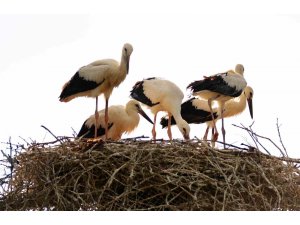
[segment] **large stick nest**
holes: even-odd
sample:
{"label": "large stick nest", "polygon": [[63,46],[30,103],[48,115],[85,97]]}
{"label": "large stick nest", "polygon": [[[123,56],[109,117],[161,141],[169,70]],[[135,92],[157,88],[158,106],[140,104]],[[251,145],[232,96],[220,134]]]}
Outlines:
{"label": "large stick nest", "polygon": [[154,143],[147,141],[131,141],[92,143],[82,140],[62,139],[59,144],[33,144],[14,158],[19,163],[15,167],[8,184],[7,191],[0,195],[0,210],[300,210],[299,168],[293,161],[264,154],[258,151],[244,151],[236,149],[226,150],[213,149],[199,141],[184,143],[179,141]]}

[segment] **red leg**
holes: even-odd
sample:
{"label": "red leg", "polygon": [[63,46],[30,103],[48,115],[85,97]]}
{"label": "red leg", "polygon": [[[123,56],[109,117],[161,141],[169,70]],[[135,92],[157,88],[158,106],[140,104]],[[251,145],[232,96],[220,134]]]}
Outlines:
{"label": "red leg", "polygon": [[223,142],[224,150],[226,148],[225,141],[225,135],[226,131],[225,133],[224,122],[223,114],[224,108],[224,104],[222,104],[221,108],[221,112],[222,124],[222,128]]}
{"label": "red leg", "polygon": [[170,142],[172,139],[171,124],[171,116],[172,116],[169,112],[168,115],[168,119],[169,117],[168,122],[168,131],[167,131],[169,138]]}
{"label": "red leg", "polygon": [[108,114],[108,99],[106,99],[105,102],[105,140],[109,139],[108,138],[108,119],[109,121]]}
{"label": "red leg", "polygon": [[156,137],[156,133],[155,126],[156,122],[157,112],[154,117],[154,121],[152,131],[152,137],[155,143]]}
{"label": "red leg", "polygon": [[207,140],[208,133],[210,128],[208,124],[203,138],[204,141],[208,141]]}
{"label": "red leg", "polygon": [[94,138],[97,138],[97,134],[98,122],[99,117],[98,110],[98,97],[96,97],[96,102],[95,117],[95,130],[94,134],[95,134]]}

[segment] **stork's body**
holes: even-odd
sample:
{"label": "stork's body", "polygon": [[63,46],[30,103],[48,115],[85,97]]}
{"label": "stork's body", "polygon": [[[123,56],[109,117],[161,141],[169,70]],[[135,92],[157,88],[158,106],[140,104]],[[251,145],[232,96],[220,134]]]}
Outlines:
{"label": "stork's body", "polygon": [[[207,136],[210,128],[214,128],[213,121],[211,115],[209,106],[207,101],[202,99],[196,98],[192,98],[183,103],[181,107],[181,112],[182,118],[186,120],[189,124],[193,123],[196,124],[200,124],[206,122],[207,128],[203,139],[207,141]],[[241,113],[245,110],[247,103],[248,103],[249,110],[251,118],[253,118],[253,106],[252,108],[253,89],[249,86],[247,86],[239,97],[234,98],[226,102],[224,106],[223,117],[225,118],[235,116]],[[213,114],[216,121],[222,118],[221,115],[221,111],[220,107],[215,107],[217,108],[213,108]],[[162,129],[166,127],[168,123],[168,118],[162,117],[160,124],[162,125]],[[171,125],[177,124],[172,116],[171,121]]]}
{"label": "stork's body", "polygon": [[241,64],[237,64],[235,70],[236,71],[230,70],[224,73],[220,73],[212,76],[206,77],[202,80],[196,81],[190,84],[189,84],[187,88],[190,88],[194,96],[198,96],[203,99],[207,100],[208,104],[213,120],[213,127],[216,131],[214,136],[213,141],[217,140],[218,136],[218,133],[216,129],[215,120],[213,115],[212,102],[217,101],[220,109],[222,122],[222,130],[224,147],[225,149],[225,138],[224,119],[223,115],[225,102],[235,97],[240,96],[247,84],[247,83],[243,76],[244,68]]}
{"label": "stork's body", "polygon": [[[235,116],[241,113],[245,110],[247,104],[248,102],[248,106],[251,118],[253,119],[253,107],[252,103],[253,93],[253,89],[249,86],[247,86],[244,90],[242,94],[240,96],[225,102],[223,114],[223,118],[227,118],[230,117]],[[210,128],[214,130],[213,127],[213,122],[211,121],[207,121],[207,128],[205,134],[203,138],[205,140],[207,140],[207,136]],[[216,110],[215,108],[217,115],[216,120],[218,120],[222,118],[222,112],[220,107],[219,106]]]}
{"label": "stork's body", "polygon": [[[118,87],[124,80],[129,71],[129,66],[130,56],[133,50],[132,46],[128,43],[123,46],[122,55],[120,63],[113,59],[107,59],[99,60],[87,65],[80,68],[75,74],[63,87],[63,89],[59,97],[61,102],[67,102],[77,97],[83,96],[96,98],[95,123],[96,124],[98,120],[98,96],[104,93],[105,103],[105,117],[106,125],[105,127],[106,133],[105,137],[107,138],[108,124],[108,101],[114,87]],[[95,127],[95,137],[98,136],[96,126]]]}
{"label": "stork's body", "polygon": [[[207,141],[207,136],[210,128],[214,129],[213,120],[211,116],[210,109],[207,101],[202,99],[196,98],[192,98],[183,103],[181,107],[181,112],[182,118],[190,124],[192,123],[196,124],[200,124],[206,122],[207,128],[203,139]],[[230,100],[225,103],[224,108],[223,117],[225,118],[235,116],[241,113],[245,110],[247,103],[248,103],[249,110],[251,118],[253,118],[253,106],[252,108],[253,89],[248,85],[240,96]],[[220,107],[216,107],[218,108],[213,108],[214,118],[216,121],[221,119],[221,111]],[[160,123],[163,128],[167,127],[168,122],[168,118],[163,117]],[[171,125],[177,124],[176,123],[173,117],[171,117]],[[214,131],[212,137],[213,140]]]}
{"label": "stork's body", "polygon": [[[134,100],[130,100],[125,106],[121,105],[115,105],[108,107],[108,113],[109,119],[108,124],[108,134],[107,132],[108,139],[117,140],[121,139],[122,135],[125,133],[129,133],[133,131],[138,125],[140,120],[139,113],[148,121],[153,124],[151,120],[145,113],[142,109],[138,101]],[[78,134],[78,137],[93,138],[95,134],[95,115],[91,115],[83,124]],[[97,137],[103,138],[105,134],[105,109],[98,112],[99,118],[98,123],[96,128],[97,130]]]}
{"label": "stork's body", "polygon": [[[168,113],[169,117],[173,116],[180,131],[185,139],[189,139],[190,128],[187,122],[183,120],[180,113],[182,100],[183,100],[184,96],[182,92],[179,87],[170,81],[153,77],[151,78],[145,79],[136,83],[131,91],[131,97],[144,104],[148,106],[154,115],[154,123],[152,131],[152,135],[154,140],[156,139],[156,132],[155,127],[157,115],[158,112],[163,111]],[[170,140],[172,140],[172,136],[171,127],[169,123],[168,128],[168,135]]]}

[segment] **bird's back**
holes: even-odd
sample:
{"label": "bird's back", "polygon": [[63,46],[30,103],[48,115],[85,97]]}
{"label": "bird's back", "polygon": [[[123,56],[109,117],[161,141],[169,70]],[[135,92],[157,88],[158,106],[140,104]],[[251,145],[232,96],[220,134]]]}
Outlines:
{"label": "bird's back", "polygon": [[183,97],[184,99],[184,95],[183,93],[177,85],[172,82],[171,81],[157,78],[149,80],[145,80],[144,85],[144,89],[145,93],[149,98],[152,102],[165,101],[179,101],[181,104]]}
{"label": "bird's back", "polygon": [[200,94],[201,97],[201,92],[205,93],[208,91],[214,92],[220,94],[232,97],[238,97],[246,86],[246,83],[239,84],[238,81],[242,81],[242,79],[243,79],[241,75],[229,75],[226,73],[221,73],[213,76],[207,77],[206,77],[202,80],[195,81],[190,84],[189,84],[187,88],[191,90],[193,94]]}
{"label": "bird's back", "polygon": [[[212,120],[211,114],[206,101],[200,99],[192,98],[188,100],[181,104],[181,115],[182,117],[187,123],[192,124],[198,124],[203,123],[207,121]],[[163,117],[161,120],[160,124],[161,124],[163,128],[167,126],[168,122],[168,121],[167,117]],[[171,119],[171,123],[172,125],[176,124],[174,117],[172,115]],[[214,111],[214,115],[216,118],[216,114]]]}
{"label": "bird's back", "polygon": [[184,96],[182,92],[177,85],[170,81],[158,78],[153,77],[136,83],[136,84],[131,92],[131,97],[141,102],[151,108],[152,113],[155,113],[159,111],[168,111],[168,109],[175,109],[176,106],[180,107],[182,101]]}

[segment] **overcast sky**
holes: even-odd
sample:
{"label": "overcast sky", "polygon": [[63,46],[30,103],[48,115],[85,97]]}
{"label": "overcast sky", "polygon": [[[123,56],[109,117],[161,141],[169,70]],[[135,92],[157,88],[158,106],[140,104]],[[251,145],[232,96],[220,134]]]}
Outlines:
{"label": "overcast sky", "polygon": [[[58,4],[51,5],[36,3],[35,7],[30,8],[22,2],[15,8],[8,4],[4,4],[0,16],[0,52],[1,56],[0,67],[1,124],[0,141],[5,142],[11,136],[13,142],[22,142],[21,137],[27,140],[31,139],[40,142],[53,139],[51,135],[40,126],[44,125],[58,136],[71,136],[74,129],[77,133],[85,119],[94,112],[95,98],[77,98],[68,103],[61,103],[58,99],[62,87],[80,67],[98,59],[113,58],[120,61],[122,45],[127,42],[132,43],[134,50],[131,57],[129,74],[123,83],[113,91],[109,104],[125,104],[129,99],[129,92],[136,81],[149,77],[156,76],[171,80],[181,88],[185,95],[184,101],[188,99],[188,93],[185,88],[191,81],[202,79],[204,75],[210,75],[234,68],[238,62],[245,66],[245,77],[248,83],[254,90],[254,121],[253,130],[259,134],[270,138],[280,145],[276,124],[278,117],[283,141],[291,156],[300,158],[297,141],[298,133],[298,77],[300,73],[300,15],[295,12],[293,7],[287,9],[277,1],[272,1],[271,5],[263,4],[258,7],[250,4],[240,5],[237,0],[232,2],[238,5],[219,5],[214,9],[215,0],[208,6],[192,4],[189,0],[184,5],[179,1],[166,2],[156,5],[156,1],[146,4],[128,5],[115,1],[102,5],[98,2],[83,5],[73,4],[62,7]],[[227,142],[237,145],[251,143],[251,139],[246,132],[232,126],[234,124],[249,126],[252,122],[247,108],[240,116],[225,120],[226,138]],[[151,125],[141,117],[139,127],[127,137],[133,137],[142,135],[151,136]],[[191,137],[202,138],[205,131],[205,125],[191,125]],[[157,138],[167,138],[167,132],[157,124]],[[183,139],[177,128],[173,127],[173,137]],[[99,99],[99,109],[105,108],[102,95]],[[272,153],[279,155],[278,151],[274,148]],[[145,110],[152,119],[153,117],[149,110]],[[165,114],[160,112],[159,118]],[[263,11],[269,7],[270,11]]]}

